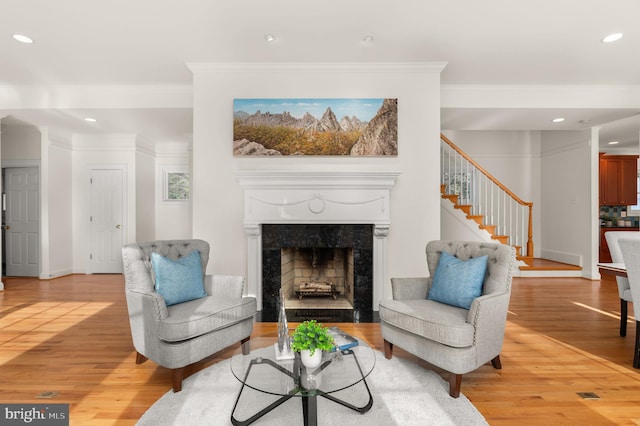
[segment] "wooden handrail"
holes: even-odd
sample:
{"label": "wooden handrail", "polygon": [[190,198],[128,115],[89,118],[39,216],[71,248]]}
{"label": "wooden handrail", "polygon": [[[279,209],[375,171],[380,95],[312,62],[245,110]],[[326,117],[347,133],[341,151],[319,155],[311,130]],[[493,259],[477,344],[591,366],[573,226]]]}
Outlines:
{"label": "wooden handrail", "polygon": [[491,180],[495,184],[499,187],[509,195],[517,202],[522,205],[532,207],[534,203],[523,201],[497,179],[488,172],[481,166],[458,147],[451,141],[445,135],[441,134],[441,139],[443,140],[464,158]]}
{"label": "wooden handrail", "polygon": [[519,204],[528,207],[528,233],[526,250],[528,257],[533,257],[534,245],[532,235],[532,216],[533,202],[526,202],[522,200],[504,185],[496,178],[487,171],[458,147],[442,133],[440,135],[442,140],[444,141],[461,156],[471,164],[478,170]]}

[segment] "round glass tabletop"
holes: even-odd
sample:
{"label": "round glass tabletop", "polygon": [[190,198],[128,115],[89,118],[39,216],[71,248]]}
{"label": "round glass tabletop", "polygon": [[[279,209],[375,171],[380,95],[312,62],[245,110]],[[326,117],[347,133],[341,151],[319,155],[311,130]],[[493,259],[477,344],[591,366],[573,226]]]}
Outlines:
{"label": "round glass tabletop", "polygon": [[272,333],[263,336],[253,337],[245,344],[235,352],[230,362],[232,373],[242,384],[260,392],[276,395],[298,396],[325,395],[343,390],[363,381],[371,372],[375,365],[375,352],[364,342],[358,339],[358,345],[342,351],[324,352],[320,366],[314,369],[308,369],[301,364],[299,353],[291,353],[292,358],[287,359],[282,357],[277,348],[277,333]]}

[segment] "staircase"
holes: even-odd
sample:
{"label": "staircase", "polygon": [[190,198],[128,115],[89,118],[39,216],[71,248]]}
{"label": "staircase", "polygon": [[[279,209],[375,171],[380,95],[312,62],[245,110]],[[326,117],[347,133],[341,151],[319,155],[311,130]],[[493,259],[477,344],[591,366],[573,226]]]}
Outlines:
{"label": "staircase", "polygon": [[528,265],[533,265],[532,213],[533,203],[523,201],[472,159],[445,136],[441,134],[441,196],[454,204],[454,208],[463,212],[469,220],[475,221],[481,230],[487,231],[491,239],[504,244],[510,244],[515,248],[517,259]]}
{"label": "staircase", "polygon": [[534,250],[532,222],[533,203],[523,201],[485,170],[445,136],[441,134],[441,184],[440,189],[442,198],[450,203],[443,202],[443,212],[447,211],[456,219],[473,235],[482,240],[493,241],[512,245],[515,249],[521,276],[540,277],[556,277],[581,276],[581,267],[543,259],[534,259]]}
{"label": "staircase", "polygon": [[[446,194],[447,184],[441,184],[441,194],[442,198],[448,200],[453,204],[455,209],[459,210],[465,214],[467,219],[476,222],[479,229],[483,230],[490,234],[491,240],[505,244],[509,244],[510,239],[509,235],[501,235],[497,234],[498,225],[490,224],[485,224],[485,215],[473,214],[472,213],[473,206],[469,204],[459,204],[460,194]],[[513,245],[516,251],[516,259],[522,261],[527,265],[532,266],[534,260],[532,255],[523,255],[521,246]]]}

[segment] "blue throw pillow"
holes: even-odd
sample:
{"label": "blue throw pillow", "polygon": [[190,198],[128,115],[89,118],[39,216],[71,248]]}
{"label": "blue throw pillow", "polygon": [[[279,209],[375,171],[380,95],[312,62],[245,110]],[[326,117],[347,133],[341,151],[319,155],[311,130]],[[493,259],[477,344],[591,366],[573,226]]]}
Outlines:
{"label": "blue throw pillow", "polygon": [[433,279],[432,287],[428,295],[427,299],[454,306],[469,309],[473,300],[482,294],[482,288],[486,272],[488,255],[469,259],[464,261],[453,256],[443,251],[439,260]]}
{"label": "blue throw pillow", "polygon": [[199,251],[195,250],[187,255],[177,260],[173,260],[152,251],[151,258],[152,265],[155,275],[155,289],[164,299],[167,306],[169,306],[203,297],[207,295],[204,289],[201,259]]}

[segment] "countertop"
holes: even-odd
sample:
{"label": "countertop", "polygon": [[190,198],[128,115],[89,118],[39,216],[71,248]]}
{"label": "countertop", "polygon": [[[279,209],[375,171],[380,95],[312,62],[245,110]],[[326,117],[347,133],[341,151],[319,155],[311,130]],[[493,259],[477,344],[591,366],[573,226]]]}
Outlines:
{"label": "countertop", "polygon": [[601,229],[613,230],[620,229],[637,230],[635,231],[640,230],[640,228],[637,226],[601,226]]}

